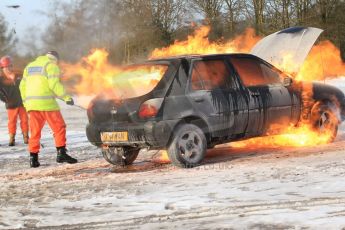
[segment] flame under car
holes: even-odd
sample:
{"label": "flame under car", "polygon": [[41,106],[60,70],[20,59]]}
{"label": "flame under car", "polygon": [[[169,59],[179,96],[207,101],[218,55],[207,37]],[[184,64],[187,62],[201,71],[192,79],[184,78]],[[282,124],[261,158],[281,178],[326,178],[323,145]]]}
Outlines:
{"label": "flame under car", "polygon": [[[169,157],[173,164],[183,167],[192,167],[201,163],[207,150],[218,144],[281,132],[285,128],[292,125],[297,126],[305,122],[322,135],[329,135],[329,141],[333,141],[336,136],[338,126],[345,114],[344,94],[337,88],[325,84],[313,83],[293,82],[289,76],[266,61],[258,56],[250,54],[218,54],[216,55],[196,55],[173,57],[148,61],[139,65],[128,66],[113,77],[113,90],[101,94],[94,98],[88,109],[89,123],[87,127],[87,136],[89,141],[95,145],[101,147],[104,158],[111,164],[127,165],[133,163],[141,148],[166,149]],[[296,34],[308,35],[303,28],[292,29],[284,32],[296,38]],[[255,52],[261,53],[263,44],[259,45]],[[314,29],[309,33],[315,33]],[[303,52],[309,51],[305,48]],[[275,56],[273,52],[269,55]],[[318,35],[312,37],[316,39]]]}

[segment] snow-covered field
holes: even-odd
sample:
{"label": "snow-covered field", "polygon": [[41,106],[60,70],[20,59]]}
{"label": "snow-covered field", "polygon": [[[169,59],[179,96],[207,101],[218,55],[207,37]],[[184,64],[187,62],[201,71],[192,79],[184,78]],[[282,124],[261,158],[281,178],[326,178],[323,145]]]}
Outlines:
{"label": "snow-covered field", "polygon": [[[3,107],[0,113],[0,195],[0,228],[6,229],[19,228],[65,229],[171,229],[175,228],[194,229],[226,228],[241,229],[340,229],[345,227],[345,125],[341,126],[336,142],[328,145],[299,148],[245,149],[237,148],[221,147],[208,151],[204,165],[191,169],[180,169],[168,164],[159,163],[157,151],[142,152],[134,165],[127,168],[114,168],[104,161],[98,150],[87,142],[84,129],[87,122],[85,110],[60,104],[68,127],[68,145],[71,155],[77,157],[80,163],[73,165],[64,164],[60,165],[55,162],[56,155],[52,137],[48,128],[44,129],[42,143],[44,147],[40,154],[41,167],[37,169],[30,169],[26,147],[18,136],[18,145],[14,147],[7,147],[6,113]],[[341,81],[331,82],[339,86]]]}

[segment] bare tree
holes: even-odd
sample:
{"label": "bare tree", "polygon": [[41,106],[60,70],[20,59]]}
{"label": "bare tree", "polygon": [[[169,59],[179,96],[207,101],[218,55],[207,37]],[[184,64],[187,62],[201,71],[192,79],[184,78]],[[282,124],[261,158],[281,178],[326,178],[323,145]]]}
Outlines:
{"label": "bare tree", "polygon": [[263,34],[264,15],[265,5],[265,0],[252,0],[254,10],[255,20],[255,28],[258,34]]}
{"label": "bare tree", "polygon": [[173,36],[174,32],[184,24],[184,18],[186,15],[186,7],[185,1],[181,0],[151,0],[151,4],[152,18],[154,26],[158,29],[161,34],[164,45],[170,44],[173,40]]}
{"label": "bare tree", "polygon": [[291,0],[267,0],[266,9],[266,28],[267,32],[272,32],[277,30],[277,29],[290,27],[290,24],[294,22],[291,21],[291,15],[292,9],[291,4]]}
{"label": "bare tree", "polygon": [[123,35],[121,42],[123,48],[124,60],[125,63],[128,63],[134,60],[134,57],[141,58],[146,57],[150,49],[158,43],[159,38],[156,34],[155,28],[153,27],[153,23],[151,7],[151,2],[144,0],[124,0],[121,5],[121,31]]}
{"label": "bare tree", "polygon": [[0,55],[7,54],[11,51],[14,51],[14,46],[16,42],[16,40],[13,35],[13,34],[8,31],[7,23],[6,22],[2,14],[0,13]]}
{"label": "bare tree", "polygon": [[296,12],[297,24],[301,25],[301,24],[305,23],[311,9],[312,4],[313,5],[312,1],[314,0],[292,0],[292,5],[294,5],[295,11]]}
{"label": "bare tree", "polygon": [[[345,51],[345,29],[344,0],[190,0],[186,1],[182,0],[77,0],[69,2],[56,1],[51,2],[51,10],[47,10],[46,16],[51,21],[42,37],[43,49],[56,49],[60,51],[63,57],[72,60],[76,60],[88,53],[91,48],[104,48],[108,50],[112,61],[129,63],[145,57],[155,48],[169,45],[176,39],[182,39],[194,30],[187,25],[193,21],[200,21],[211,26],[210,38],[216,40],[226,36],[233,36],[236,32],[241,31],[248,26],[254,26],[258,34],[264,35],[290,26],[299,25],[321,27],[326,31],[322,36],[333,41]],[[0,45],[3,40],[4,28],[0,18]],[[29,51],[34,54],[34,49]]]}
{"label": "bare tree", "polygon": [[223,36],[223,21],[222,12],[224,5],[224,0],[191,0],[192,8],[193,8],[198,12],[204,15],[204,17],[209,25],[211,25],[212,29],[210,37],[213,39],[219,38]]}
{"label": "bare tree", "polygon": [[214,20],[220,17],[221,15],[221,10],[223,6],[224,1],[220,0],[192,0],[192,2],[194,5],[196,9],[197,9],[204,14],[205,18],[207,18],[210,20]]}
{"label": "bare tree", "polygon": [[[99,34],[94,30],[98,27],[92,27],[94,22],[90,23],[88,12],[90,1],[77,1],[72,4],[69,4],[56,1],[52,3],[51,8],[55,10],[48,10],[46,16],[51,20],[42,38],[44,45],[44,50],[48,50],[55,49],[59,51],[64,59],[71,60],[76,60],[80,58],[80,56],[85,55],[94,44],[97,38],[94,34]],[[56,12],[64,12],[63,14],[59,14]]]}
{"label": "bare tree", "polygon": [[317,4],[319,9],[319,11],[321,18],[321,22],[324,26],[325,25],[328,23],[331,16],[334,15],[336,7],[337,7],[337,3],[339,3],[339,0],[317,0]]}
{"label": "bare tree", "polygon": [[264,34],[264,14],[267,13],[266,8],[266,1],[264,0],[242,0],[243,2],[243,8],[245,12],[245,21],[247,21],[250,26],[254,26],[255,29],[257,34]]}
{"label": "bare tree", "polygon": [[238,20],[238,17],[240,13],[241,9],[241,1],[239,0],[224,0],[225,4],[225,8],[227,17],[227,22],[230,34],[232,34],[234,33],[236,29],[235,27]]}
{"label": "bare tree", "polygon": [[281,5],[282,3],[282,24],[284,28],[286,28],[290,26],[290,16],[289,7],[291,3],[291,0],[282,0]]}

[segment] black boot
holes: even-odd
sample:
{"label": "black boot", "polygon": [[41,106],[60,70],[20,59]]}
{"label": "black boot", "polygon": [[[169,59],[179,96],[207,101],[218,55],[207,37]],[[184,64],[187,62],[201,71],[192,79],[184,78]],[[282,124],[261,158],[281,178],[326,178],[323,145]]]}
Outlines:
{"label": "black boot", "polygon": [[38,160],[38,153],[30,153],[30,167],[32,168],[36,168],[40,166],[40,164]]}
{"label": "black boot", "polygon": [[57,147],[57,156],[56,161],[59,163],[63,163],[65,162],[70,164],[74,164],[78,162],[77,159],[73,158],[66,153],[67,151],[65,147],[64,146],[62,147]]}

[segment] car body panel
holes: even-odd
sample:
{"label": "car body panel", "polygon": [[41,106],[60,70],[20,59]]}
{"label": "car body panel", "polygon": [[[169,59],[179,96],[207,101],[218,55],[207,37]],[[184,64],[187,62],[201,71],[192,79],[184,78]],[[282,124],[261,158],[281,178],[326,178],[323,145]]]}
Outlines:
{"label": "car body panel", "polygon": [[[209,146],[234,140],[269,134],[279,129],[274,126],[279,123],[283,128],[290,124],[298,124],[302,108],[301,89],[295,85],[287,86],[281,84],[244,87],[240,76],[230,61],[231,57],[247,57],[254,60],[258,60],[273,69],[273,66],[257,57],[249,54],[225,54],[223,55],[203,55],[188,57],[180,57],[148,62],[164,62],[169,64],[168,71],[152,92],[137,98],[132,98],[119,102],[108,98],[96,97],[92,102],[88,110],[88,115],[90,123],[87,128],[87,136],[90,142],[98,146],[104,144],[110,146],[128,146],[158,148],[166,148],[169,144],[175,129],[180,123],[192,123],[201,127],[207,137]],[[234,78],[237,87],[222,89],[190,91],[191,69],[195,60],[215,59],[225,60],[229,72],[229,76]],[[315,83],[313,89],[315,99],[337,98],[342,106],[342,111],[344,115],[344,94],[334,87]],[[158,97],[164,99],[156,117],[147,119],[140,119],[137,114],[140,106],[144,101]],[[128,131],[128,142],[104,143],[100,140],[100,132]],[[117,111],[116,115],[112,114],[112,108]]]}
{"label": "car body panel", "polygon": [[[246,94],[249,99],[249,121],[247,133],[248,136],[253,135],[258,135],[266,133],[271,129],[278,129],[279,127],[283,128],[290,124],[293,119],[291,119],[292,109],[292,95],[293,91],[283,85],[282,82],[264,85],[249,86],[245,87],[247,90]],[[250,60],[261,66],[268,68],[273,73],[279,75],[280,71],[268,63],[255,56],[247,54],[235,54],[237,55],[231,55],[239,60]],[[236,69],[236,72],[240,80],[243,76]],[[234,69],[238,68],[232,63]],[[244,85],[243,79],[240,84]],[[229,61],[234,61],[233,58]]]}
{"label": "car body panel", "polygon": [[282,30],[267,36],[262,39],[252,48],[251,53],[252,54],[259,57],[264,60],[276,66],[284,67],[287,63],[289,69],[282,69],[283,71],[287,71],[290,73],[297,73],[303,64],[310,50],[319,36],[323,31],[323,30],[317,28],[309,27],[293,27],[286,29]]}
{"label": "car body panel", "polygon": [[[189,79],[186,91],[187,98],[192,104],[193,109],[198,112],[196,115],[204,118],[209,125],[213,137],[229,137],[243,132],[244,128],[247,126],[248,118],[248,103],[243,92],[241,92],[237,79],[227,62],[225,58],[211,56],[209,57],[193,58],[191,65],[191,69],[189,73]],[[218,88],[205,90],[193,90],[191,86],[191,72],[194,67],[193,63],[198,62],[216,61],[214,60],[221,62],[226,69],[228,74],[227,79],[229,85],[233,87]]]}

